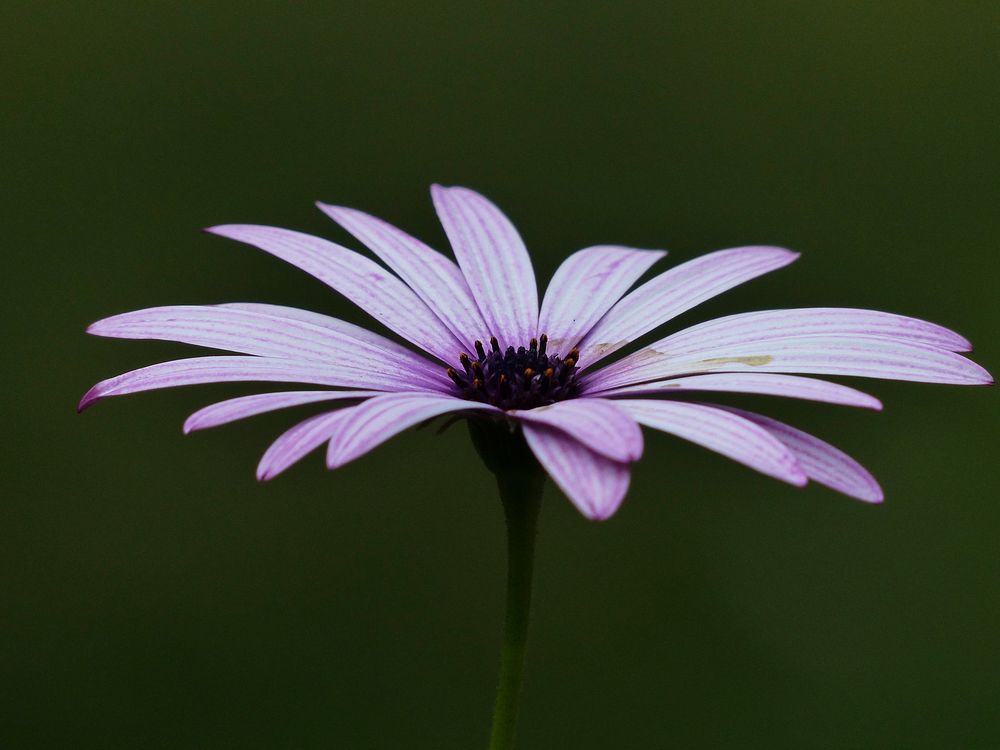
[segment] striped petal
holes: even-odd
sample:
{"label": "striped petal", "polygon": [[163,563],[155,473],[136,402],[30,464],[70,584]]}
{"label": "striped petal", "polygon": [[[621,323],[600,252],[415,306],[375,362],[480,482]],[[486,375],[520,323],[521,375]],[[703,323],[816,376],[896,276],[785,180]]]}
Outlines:
{"label": "striped petal", "polygon": [[351,409],[352,416],[339,425],[331,437],[326,461],[330,468],[337,468],[359,457],[399,433],[419,423],[445,413],[472,410],[501,412],[497,408],[487,404],[467,401],[457,398],[430,394],[419,395],[399,393],[377,396]]}
{"label": "striped petal", "polygon": [[94,335],[119,338],[167,340],[261,356],[313,362],[334,362],[347,368],[362,370],[406,372],[414,386],[437,388],[443,384],[442,369],[427,360],[397,345],[390,351],[354,333],[364,329],[342,322],[338,328],[241,308],[221,306],[168,306],[135,311],[106,318],[91,325],[87,331]]}
{"label": "striped petal", "polygon": [[412,350],[388,338],[363,327],[321,313],[290,307],[265,303],[235,302],[216,305],[218,307],[235,309],[299,321],[323,328],[327,328],[375,346],[406,361],[411,361],[415,354]]}
{"label": "striped petal", "polygon": [[841,493],[859,500],[872,503],[880,503],[884,497],[881,487],[872,475],[854,459],[835,447],[809,434],[778,421],[755,413],[724,407],[729,411],[764,428],[788,447],[810,479]]}
{"label": "striped petal", "polygon": [[134,370],[100,382],[91,388],[81,400],[78,409],[82,411],[98,401],[108,397],[160,389],[200,384],[238,382],[291,382],[350,388],[361,388],[385,391],[417,391],[400,373],[378,373],[371,370],[363,371],[342,367],[332,363],[314,363],[262,357],[234,356],[210,356],[169,361]]}
{"label": "striped petal", "polygon": [[855,389],[827,381],[790,375],[762,373],[714,373],[659,381],[610,389],[596,394],[603,398],[608,397],[664,394],[689,391],[711,391],[771,395],[881,410],[882,404],[878,399]]}
{"label": "striped petal", "polygon": [[635,462],[642,456],[643,442],[641,430],[635,420],[612,402],[599,399],[574,399],[528,410],[509,410],[508,415],[524,422],[543,425],[563,431],[593,451],[619,462]]}
{"label": "striped petal", "polygon": [[644,284],[618,302],[590,332],[581,343],[581,361],[586,368],[640,336],[699,304],[740,284],[789,264],[798,257],[798,253],[777,247],[751,246],[718,251],[691,260],[667,271]]}
{"label": "striped petal", "polygon": [[263,482],[273,478],[327,441],[338,425],[348,418],[355,407],[349,407],[344,409],[315,416],[300,423],[284,433],[271,445],[262,457],[257,468],[257,479]]}
{"label": "striped petal", "polygon": [[856,376],[883,379],[968,385],[993,383],[992,378],[985,369],[958,354],[923,344],[871,337],[810,336],[752,343],[690,352],[675,357],[669,350],[644,349],[617,362],[585,379],[584,392],[591,393],[612,388],[682,375],[709,372],[775,372]]}
{"label": "striped petal", "polygon": [[569,499],[586,518],[593,520],[605,520],[615,513],[625,496],[630,482],[630,469],[627,463],[617,462],[591,450],[560,430],[540,424],[524,423],[522,427],[527,443],[542,466]]}
{"label": "striped petal", "polygon": [[667,254],[663,251],[641,250],[615,246],[595,246],[578,251],[567,258],[556,271],[545,293],[539,318],[538,332],[548,335],[550,350],[557,352],[566,352],[573,348],[597,322],[656,261]]}
{"label": "striped petal", "polygon": [[327,240],[287,229],[254,225],[224,225],[209,228],[205,231],[255,246],[309,273],[349,299],[378,321],[404,338],[444,361],[452,361],[462,346],[456,338],[412,290],[396,277],[370,259]]}
{"label": "striped petal", "polygon": [[790,450],[767,430],[741,417],[721,409],[701,404],[636,399],[615,401],[642,425],[669,433],[714,451],[765,474],[797,486],[804,486],[808,478]]}
{"label": "striped petal", "polygon": [[942,326],[914,318],[872,310],[845,308],[802,308],[794,309],[760,311],[733,315],[705,322],[680,331],[652,345],[653,349],[667,349],[677,356],[687,351],[783,338],[822,335],[850,336],[861,335],[921,343],[956,352],[971,351],[972,345],[966,338]]}
{"label": "striped petal", "polygon": [[411,287],[424,302],[465,346],[470,351],[476,338],[486,338],[486,326],[470,289],[460,268],[452,260],[394,226],[375,217],[354,209],[317,203],[320,209],[372,251]]}
{"label": "striped petal", "polygon": [[538,299],[536,280],[527,250],[515,227],[497,207],[482,195],[465,188],[433,185],[432,196],[437,213],[451,244],[457,260],[487,324],[489,334],[497,336],[503,346],[521,346],[537,335]]}
{"label": "striped petal", "polygon": [[311,403],[350,399],[360,399],[380,395],[381,391],[357,390],[328,391],[291,391],[256,394],[234,398],[212,404],[197,411],[188,417],[183,427],[184,434],[217,426],[269,412]]}

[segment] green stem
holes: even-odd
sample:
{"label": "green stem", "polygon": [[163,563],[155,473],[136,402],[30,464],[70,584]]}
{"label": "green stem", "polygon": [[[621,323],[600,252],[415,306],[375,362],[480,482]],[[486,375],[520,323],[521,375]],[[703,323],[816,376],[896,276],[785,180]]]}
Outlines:
{"label": "green stem", "polygon": [[489,750],[512,750],[514,742],[526,647],[531,595],[534,548],[539,513],[546,475],[534,457],[519,429],[510,423],[471,418],[468,423],[473,444],[485,464],[495,474],[506,520],[508,565],[506,612],[497,691]]}
{"label": "green stem", "polygon": [[515,470],[497,473],[497,481],[506,519],[508,563],[506,613],[497,692],[489,750],[509,750],[514,747],[515,733],[527,640],[531,594],[535,539],[544,479],[544,475],[526,468],[520,471]]}

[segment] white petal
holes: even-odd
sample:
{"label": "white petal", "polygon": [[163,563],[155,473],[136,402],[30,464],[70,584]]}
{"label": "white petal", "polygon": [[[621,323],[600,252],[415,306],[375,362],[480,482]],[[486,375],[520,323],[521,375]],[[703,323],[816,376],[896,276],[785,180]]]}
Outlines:
{"label": "white petal", "polygon": [[482,403],[468,401],[452,397],[428,394],[420,395],[398,393],[374,397],[352,409],[352,417],[344,421],[330,437],[327,463],[330,468],[336,468],[359,457],[399,433],[421,422],[449,412],[480,410],[501,412],[495,407]]}
{"label": "white petal", "polygon": [[262,457],[257,467],[257,478],[262,481],[270,480],[328,440],[338,424],[348,417],[354,406],[315,416],[298,424],[280,436],[268,449]]}
{"label": "white petal", "polygon": [[639,351],[583,379],[582,384],[585,393],[682,375],[710,372],[774,372],[839,375],[922,382],[970,385],[992,383],[992,377],[980,366],[958,354],[922,344],[859,335],[851,337],[810,336],[749,343],[689,352],[676,356],[669,349],[659,350],[654,346]]}
{"label": "white petal", "polygon": [[359,390],[328,391],[291,391],[256,394],[229,399],[209,405],[195,412],[185,421],[183,429],[185,434],[195,431],[218,426],[272,411],[313,403],[349,399],[361,399],[376,395],[380,395],[381,391]]}
{"label": "white petal", "polygon": [[807,477],[788,448],[765,429],[729,412],[706,405],[658,400],[616,400],[640,424],[672,434],[700,445],[777,479],[799,486],[806,485]]}
{"label": "white petal", "polygon": [[353,209],[318,203],[318,207],[370,249],[404,280],[470,351],[476,338],[486,340],[487,327],[461,270],[452,260],[394,226],[377,218]]}
{"label": "white petal", "polygon": [[569,351],[588,333],[595,324],[649,268],[655,262],[667,254],[663,251],[641,250],[615,246],[594,246],[578,251],[567,258],[556,271],[545,293],[539,318],[538,332],[548,335],[550,350],[557,353]]}
{"label": "white petal", "polygon": [[581,365],[588,368],[604,357],[628,344],[640,336],[699,304],[733,287],[790,263],[798,257],[798,253],[781,248],[765,246],[751,246],[718,251],[699,257],[668,270],[644,284],[618,302],[594,327],[581,343]]}
{"label": "white petal", "polygon": [[629,464],[612,460],[589,449],[560,430],[538,424],[526,423],[521,426],[529,446],[543,467],[570,500],[584,516],[592,520],[605,520],[615,513],[624,498],[630,482]]}
{"label": "white petal", "polygon": [[951,351],[970,351],[972,347],[969,341],[955,332],[933,323],[900,315],[871,310],[847,308],[802,308],[742,313],[708,321],[680,331],[652,345],[654,348],[670,350],[675,356],[688,351],[784,338],[820,335],[847,336],[872,336],[926,344]]}
{"label": "white petal", "polygon": [[331,363],[312,363],[262,357],[242,356],[209,356],[163,362],[128,372],[100,382],[91,388],[81,400],[78,409],[82,411],[98,401],[108,397],[160,389],[200,384],[232,382],[291,382],[350,388],[361,388],[385,391],[416,390],[396,373],[381,373],[344,367]]}
{"label": "white petal", "polygon": [[414,292],[395,276],[369,258],[327,240],[291,230],[257,225],[225,225],[208,228],[208,232],[253,245],[294,265],[319,279],[349,299],[391,330],[445,362],[451,362],[464,347]]}
{"label": "white petal", "polygon": [[690,391],[712,391],[772,395],[881,410],[883,404],[874,397],[852,388],[827,381],[790,375],[749,372],[751,373],[716,373],[683,377],[615,388],[595,394],[604,397],[644,394],[665,394]]}
{"label": "white petal", "polygon": [[809,434],[778,421],[755,413],[724,407],[729,411],[757,424],[766,429],[789,448],[810,479],[856,499],[873,503],[881,502],[884,496],[879,484],[871,474],[855,460],[837,448]]}
{"label": "white petal", "polygon": [[537,335],[538,297],[535,277],[527,250],[515,227],[497,207],[483,196],[467,188],[433,185],[432,196],[436,210],[454,251],[455,255],[489,329],[487,333],[497,336],[503,346],[526,346],[529,340]]}
{"label": "white petal", "polygon": [[635,462],[641,457],[643,449],[642,433],[637,423],[623,410],[611,401],[590,398],[569,400],[542,407],[526,410],[509,410],[508,415],[525,422],[545,425],[563,431],[590,449],[613,460],[621,462]]}
{"label": "white petal", "polygon": [[[377,336],[378,343],[371,343],[373,335],[364,333],[364,329],[333,319],[327,319],[340,324],[320,326],[303,320],[276,316],[258,307],[254,310],[230,306],[167,306],[134,311],[106,318],[91,325],[87,331],[94,335],[121,338],[167,340],[261,356],[309,362],[333,362],[346,368],[401,375],[416,387],[439,389],[445,384],[443,369],[414,353]],[[385,341],[392,349],[383,348],[380,341]],[[362,338],[355,336],[360,330]]]}
{"label": "white petal", "polygon": [[405,361],[410,361],[414,354],[412,350],[382,335],[360,326],[317,312],[285,306],[263,303],[235,302],[216,305],[217,307],[232,308],[282,318],[296,320],[316,326],[329,329],[375,346]]}

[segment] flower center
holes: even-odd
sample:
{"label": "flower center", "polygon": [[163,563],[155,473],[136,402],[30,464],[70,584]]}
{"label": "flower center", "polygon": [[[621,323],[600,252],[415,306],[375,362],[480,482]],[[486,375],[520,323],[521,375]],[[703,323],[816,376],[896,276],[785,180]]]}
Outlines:
{"label": "flower center", "polygon": [[490,339],[491,350],[487,351],[481,341],[474,342],[478,359],[472,359],[466,352],[459,355],[462,371],[449,367],[446,372],[459,389],[463,398],[491,404],[502,409],[529,409],[550,404],[574,396],[576,392],[578,349],[572,349],[565,358],[546,354],[547,336],[543,333],[539,339],[531,339],[528,349],[522,346],[515,350],[512,346],[502,351],[495,336]]}

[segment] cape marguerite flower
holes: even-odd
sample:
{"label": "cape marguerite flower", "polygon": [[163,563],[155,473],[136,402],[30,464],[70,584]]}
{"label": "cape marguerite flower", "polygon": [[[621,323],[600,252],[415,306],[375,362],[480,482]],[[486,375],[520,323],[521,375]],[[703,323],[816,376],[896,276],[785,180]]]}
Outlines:
{"label": "cape marguerite flower", "polygon": [[665,252],[614,246],[591,246],[569,256],[556,271],[539,305],[536,280],[525,244],[507,217],[485,197],[463,187],[432,187],[433,201],[458,263],[393,226],[357,210],[322,204],[318,207],[378,257],[385,265],[328,240],[286,229],[252,225],[219,225],[207,231],[258,247],[314,275],[413,346],[413,350],[355,324],[301,309],[250,303],[158,307],[112,316],[90,326],[89,333],[108,337],[169,340],[238,353],[176,360],[138,369],[98,383],[82,399],[80,409],[106,397],[181,385],[242,381],[311,384],[325,389],[282,391],[230,399],[199,410],[184,423],[187,433],[282,408],[314,403],[338,407],[301,422],[278,438],[259,461],[258,478],[269,480],[326,442],[328,467],[339,468],[411,426],[448,413],[518,425],[541,465],[586,518],[606,519],[617,510],[629,485],[630,467],[644,452],[640,425],[684,438],[790,484],[804,486],[810,479],[856,499],[876,503],[884,497],[877,483],[860,464],[826,442],[772,419],[746,411],[668,398],[676,393],[727,392],[776,395],[873,409],[882,408],[878,399],[846,386],[800,375],[833,375],[972,385],[993,382],[987,371],[958,353],[972,349],[967,339],[939,325],[895,314],[858,309],[826,308],[782,309],[732,315],[681,330],[606,365],[607,358],[696,305],[739,284],[793,262],[798,254],[778,247],[752,246],[716,251],[674,267],[631,289]]}

